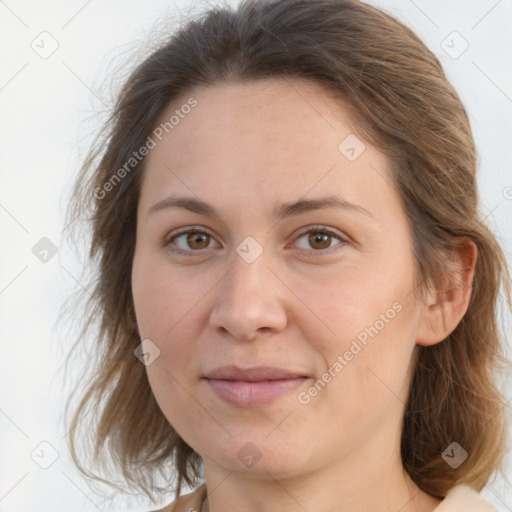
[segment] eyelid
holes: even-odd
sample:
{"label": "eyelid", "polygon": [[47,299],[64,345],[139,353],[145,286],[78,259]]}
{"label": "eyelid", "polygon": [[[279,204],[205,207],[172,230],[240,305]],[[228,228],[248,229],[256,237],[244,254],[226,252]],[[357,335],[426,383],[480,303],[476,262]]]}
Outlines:
{"label": "eyelid", "polygon": [[337,238],[341,241],[344,241],[348,243],[348,237],[345,236],[332,228],[328,227],[324,225],[311,225],[301,229],[297,234],[295,238],[299,238],[305,234],[313,232],[319,232],[326,233],[332,235]]}

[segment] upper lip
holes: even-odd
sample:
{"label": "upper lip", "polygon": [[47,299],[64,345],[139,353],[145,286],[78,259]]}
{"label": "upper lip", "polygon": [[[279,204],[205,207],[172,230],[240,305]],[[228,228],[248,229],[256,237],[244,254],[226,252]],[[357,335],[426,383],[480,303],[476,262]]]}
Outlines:
{"label": "upper lip", "polygon": [[262,366],[246,368],[241,368],[234,365],[229,365],[216,368],[206,374],[204,377],[208,379],[252,382],[256,382],[268,380],[279,380],[305,377],[305,375],[287,369],[268,366]]}

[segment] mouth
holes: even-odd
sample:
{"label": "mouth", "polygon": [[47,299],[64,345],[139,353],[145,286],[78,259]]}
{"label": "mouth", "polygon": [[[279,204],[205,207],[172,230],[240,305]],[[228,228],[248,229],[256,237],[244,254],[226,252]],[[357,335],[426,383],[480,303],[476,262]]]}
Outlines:
{"label": "mouth", "polygon": [[292,392],[302,385],[309,377],[296,372],[285,369],[273,367],[255,367],[244,369],[234,366],[226,366],[216,369],[209,373],[204,378],[213,392],[221,399],[228,404],[240,407],[254,407],[268,404]]}

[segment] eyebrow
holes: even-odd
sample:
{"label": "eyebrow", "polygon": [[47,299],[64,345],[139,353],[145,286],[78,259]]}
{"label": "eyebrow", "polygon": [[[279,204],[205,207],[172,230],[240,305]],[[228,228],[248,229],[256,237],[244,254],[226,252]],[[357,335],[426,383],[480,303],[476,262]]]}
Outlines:
{"label": "eyebrow", "polygon": [[[273,217],[280,220],[312,211],[329,208],[338,208],[363,214],[375,220],[375,217],[367,210],[361,206],[350,202],[338,196],[331,195],[329,196],[307,200],[302,199],[295,202],[285,203],[276,206],[273,210]],[[148,214],[152,214],[166,209],[175,208],[182,208],[201,215],[212,217],[221,218],[219,212],[210,204],[193,197],[181,197],[171,196],[156,203],[148,210]]]}

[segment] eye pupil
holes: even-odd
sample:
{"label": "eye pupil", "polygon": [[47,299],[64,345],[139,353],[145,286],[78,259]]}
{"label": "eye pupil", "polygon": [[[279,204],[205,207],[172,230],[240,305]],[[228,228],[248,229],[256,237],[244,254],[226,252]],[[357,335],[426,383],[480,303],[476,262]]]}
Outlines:
{"label": "eye pupil", "polygon": [[[207,247],[209,239],[209,235],[202,233],[196,232],[192,232],[188,234],[187,239],[187,244],[192,248],[199,249],[203,249]],[[193,245],[197,242],[198,242],[200,246],[198,247]]]}
{"label": "eye pupil", "polygon": [[330,244],[330,239],[331,235],[323,233],[312,233],[309,237],[309,241],[314,248],[317,242],[320,243],[320,247],[316,246],[316,248],[325,249],[323,248],[328,248]]}

